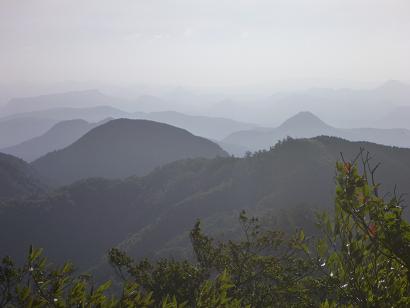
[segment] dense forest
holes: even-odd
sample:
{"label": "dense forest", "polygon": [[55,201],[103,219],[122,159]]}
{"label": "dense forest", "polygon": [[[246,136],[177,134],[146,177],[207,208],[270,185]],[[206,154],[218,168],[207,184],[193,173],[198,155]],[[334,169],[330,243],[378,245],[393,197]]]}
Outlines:
{"label": "dense forest", "polygon": [[315,212],[323,210],[331,211],[334,197],[334,166],[342,151],[346,159],[351,159],[363,148],[373,154],[374,160],[384,162],[377,172],[383,180],[382,193],[393,191],[396,184],[401,191],[407,192],[410,173],[410,150],[389,147],[368,143],[356,143],[332,137],[319,137],[311,139],[289,139],[279,143],[270,150],[257,152],[244,158],[222,157],[211,159],[202,158],[182,160],[168,164],[143,177],[132,177],[125,179],[110,179],[94,178],[81,180],[70,185],[41,193],[22,200],[9,201],[0,208],[0,241],[5,252],[20,262],[30,244],[45,248],[49,257],[56,262],[72,260],[82,271],[103,263],[105,252],[112,247],[119,247],[136,259],[147,257],[157,259],[171,256],[176,259],[193,257],[190,247],[189,232],[194,221],[200,218],[207,233],[221,240],[235,239],[238,232],[236,219],[241,210],[246,210],[251,216],[260,217],[263,223],[287,232],[292,232],[297,228],[303,228],[307,234],[316,234]]}
{"label": "dense forest", "polygon": [[11,199],[23,199],[26,197],[44,193],[46,186],[40,179],[36,171],[24,161],[13,156],[1,153],[0,154],[0,205],[4,202]]}
{"label": "dense forest", "polygon": [[382,196],[375,175],[378,165],[372,165],[370,157],[363,151],[352,161],[339,161],[336,166],[336,194],[332,214],[318,213],[317,222],[320,230],[317,236],[307,237],[303,229],[291,234],[264,227],[257,218],[249,217],[242,211],[238,217],[243,235],[236,240],[218,241],[203,233],[200,222],[192,222],[194,226],[190,233],[191,243],[195,258],[191,260],[162,259],[154,261],[146,259],[134,260],[118,248],[111,249],[108,253],[108,260],[117,276],[112,280],[97,285],[91,276],[85,273],[76,274],[74,265],[67,263],[61,266],[52,265],[42,254],[42,250],[30,247],[27,258],[23,265],[18,265],[9,257],[3,258],[0,268],[0,303],[2,307],[40,306],[61,307],[282,307],[406,307],[410,304],[410,225],[403,217],[402,196],[395,191],[391,194]]}

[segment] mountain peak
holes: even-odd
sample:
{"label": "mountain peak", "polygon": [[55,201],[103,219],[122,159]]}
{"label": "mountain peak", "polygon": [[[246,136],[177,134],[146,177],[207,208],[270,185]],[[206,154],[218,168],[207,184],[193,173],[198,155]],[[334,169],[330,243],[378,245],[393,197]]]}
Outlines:
{"label": "mountain peak", "polygon": [[408,84],[405,83],[398,80],[389,80],[385,82],[378,87],[377,88],[378,90],[391,91],[399,91],[404,89],[408,89],[410,88]]}
{"label": "mountain peak", "polygon": [[196,136],[185,130],[171,125],[147,120],[121,119],[113,120],[92,129],[76,141],[63,149],[49,153],[36,160],[31,164],[42,174],[56,183],[66,184],[83,178],[94,177],[121,178],[136,175],[144,175],[158,167],[170,162],[182,159],[202,157],[203,158],[213,158],[219,156],[227,156],[226,152],[221,149],[219,145],[204,138]]}
{"label": "mountain peak", "polygon": [[308,111],[302,111],[304,112],[300,112],[293,116],[288,119],[280,125],[280,128],[289,130],[310,129],[324,129],[329,128],[331,127],[324,122],[318,117],[312,113]]}
{"label": "mountain peak", "polygon": [[81,119],[69,119],[71,120],[67,120],[56,123],[55,125],[51,127],[49,131],[52,130],[61,129],[65,129],[68,127],[76,125],[86,125],[90,123],[85,120]]}

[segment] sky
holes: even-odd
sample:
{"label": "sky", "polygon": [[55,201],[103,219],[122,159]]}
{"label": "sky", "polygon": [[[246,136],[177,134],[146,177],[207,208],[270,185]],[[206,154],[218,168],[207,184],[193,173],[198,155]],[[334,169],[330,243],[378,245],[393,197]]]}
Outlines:
{"label": "sky", "polygon": [[390,79],[410,81],[410,1],[405,0],[199,0],[11,0],[0,0],[0,83],[15,82],[32,82],[93,81],[131,84],[136,83],[199,86],[235,86],[272,83],[281,80],[310,78],[339,79],[362,81],[382,81]]}

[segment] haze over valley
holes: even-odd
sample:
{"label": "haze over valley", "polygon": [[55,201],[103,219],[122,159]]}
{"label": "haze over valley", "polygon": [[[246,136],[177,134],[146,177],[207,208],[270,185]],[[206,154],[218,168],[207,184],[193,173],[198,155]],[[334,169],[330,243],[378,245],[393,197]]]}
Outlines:
{"label": "haze over valley", "polygon": [[0,234],[0,307],[191,307],[195,308],[284,307],[410,307],[410,214],[408,208],[410,181],[410,3],[404,0],[327,1],[323,0],[233,1],[112,1],[42,0],[30,2],[6,0],[0,2]]}

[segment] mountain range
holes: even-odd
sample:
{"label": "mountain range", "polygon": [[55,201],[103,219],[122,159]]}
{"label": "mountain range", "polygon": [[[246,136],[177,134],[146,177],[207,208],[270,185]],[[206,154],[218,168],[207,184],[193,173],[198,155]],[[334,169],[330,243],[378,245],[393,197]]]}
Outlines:
{"label": "mountain range", "polygon": [[223,142],[240,146],[245,146],[254,151],[262,149],[268,149],[278,141],[283,139],[289,136],[295,138],[308,138],[322,135],[339,137],[353,141],[367,141],[387,145],[402,147],[410,147],[410,130],[404,129],[392,129],[364,128],[346,129],[333,127],[327,124],[310,112],[301,112],[287,120],[277,127],[272,129],[255,129],[242,131],[234,133],[222,140]]}
{"label": "mountain range", "polygon": [[14,114],[31,112],[59,108],[86,108],[100,106],[120,105],[125,100],[115,97],[111,97],[103,94],[97,90],[86,90],[82,91],[72,91],[68,92],[51,94],[29,97],[13,98],[4,106],[0,110],[0,114],[4,116],[8,116]]}
{"label": "mountain range", "polygon": [[115,108],[107,106],[95,106],[97,107],[83,108],[71,108],[67,107],[61,108],[55,108],[29,112],[19,113],[6,116],[0,118],[0,149],[17,145],[21,143],[40,136],[44,134],[60,121],[80,119],[92,122],[98,122],[111,117],[116,118],[129,116],[129,114],[125,112]]}
{"label": "mountain range", "polygon": [[[317,137],[312,139],[287,139],[268,151],[261,151],[245,158],[223,157],[208,159],[201,158],[180,160],[163,166],[145,176],[114,180],[97,178],[82,180],[40,196],[23,201],[17,201],[0,208],[0,243],[2,248],[13,256],[22,256],[29,244],[45,248],[49,256],[56,262],[69,259],[84,269],[98,262],[104,262],[103,254],[111,247],[116,246],[127,251],[132,256],[137,258],[171,256],[177,258],[190,255],[189,244],[189,232],[197,218],[201,219],[206,232],[217,237],[228,237],[234,234],[238,213],[243,209],[278,228],[290,231],[303,227],[307,234],[314,232],[314,212],[318,210],[330,210],[333,205],[335,164],[342,151],[345,159],[353,159],[363,147],[373,156],[372,163],[382,162],[376,177],[384,180],[380,188],[381,193],[392,191],[397,183],[399,192],[404,193],[410,192],[410,149],[403,149],[362,142],[352,142],[332,137]],[[117,122],[113,121],[99,127],[105,126]]]}
{"label": "mountain range", "polygon": [[0,148],[3,148],[15,145],[35,137],[42,135],[54,125],[59,121],[57,120],[45,118],[29,118],[21,117],[23,118],[18,118],[6,120],[0,120]]}
{"label": "mountain range", "polygon": [[[103,94],[95,90],[60,93],[31,97],[11,99],[7,105],[0,110],[0,126],[3,132],[8,132],[3,137],[0,131],[0,149],[6,147],[13,146],[43,134],[55,124],[60,121],[80,119],[92,122],[97,122],[107,118],[120,118],[143,119],[161,122],[186,129],[196,135],[215,140],[219,140],[236,131],[254,128],[255,124],[240,122],[225,118],[201,116],[186,114],[173,111],[143,112],[151,104],[156,105],[160,99],[149,96],[143,96],[132,102],[127,101],[128,109],[135,110],[131,112],[112,107],[109,105],[122,106],[121,99],[114,98]],[[167,105],[161,105],[164,111]]]}
{"label": "mountain range", "polygon": [[325,88],[317,87],[286,91],[279,91],[263,97],[257,97],[253,99],[225,99],[207,108],[206,115],[228,117],[240,121],[250,122],[269,127],[280,125],[284,118],[288,118],[302,110],[310,111],[334,126],[346,128],[365,127],[395,128],[409,126],[398,126],[394,117],[381,122],[385,115],[395,111],[398,107],[410,105],[410,85],[396,80],[390,80],[375,87],[359,89],[351,88]]}
{"label": "mountain range", "polygon": [[[278,141],[289,136],[297,138],[312,137],[321,135],[336,136],[354,141],[364,140],[382,144],[403,147],[410,147],[410,131],[406,129],[370,128],[343,129],[330,126],[316,116],[309,112],[301,112],[287,120],[277,128],[265,128],[246,123],[234,121],[230,119],[188,115],[170,111],[146,113],[139,112],[129,113],[110,107],[101,106],[89,108],[61,108],[39,111],[21,115],[17,114],[0,121],[0,125],[3,129],[4,135],[2,141],[11,146],[0,148],[0,152],[8,153],[29,161],[36,159],[50,151],[61,149],[69,145],[95,126],[91,124],[87,126],[83,121],[78,120],[56,125],[56,119],[75,117],[82,118],[89,118],[100,119],[104,116],[108,116],[144,119],[161,122],[186,129],[196,135],[207,138],[217,143],[230,154],[237,156],[243,156],[246,152],[269,148]],[[53,124],[57,126],[51,128],[42,135],[40,133]],[[27,140],[26,138],[32,135],[40,135]],[[53,119],[41,118],[44,116],[54,117]],[[400,125],[406,123],[398,121]],[[26,118],[29,114],[31,118]],[[402,120],[406,117],[402,115]]]}
{"label": "mountain range", "polygon": [[209,158],[228,155],[218,145],[204,138],[193,135],[185,130],[162,123],[145,120],[117,119],[95,127],[75,142],[63,149],[51,152],[37,159],[31,164],[40,174],[58,184],[67,184],[84,178],[93,177],[121,178],[136,175],[144,175],[159,166],[179,159],[201,157]]}
{"label": "mountain range", "polygon": [[257,125],[249,123],[235,121],[230,119],[217,117],[213,117],[190,115],[172,111],[161,111],[163,112],[140,113],[135,113],[134,116],[138,118],[160,122],[179,127],[187,130],[196,135],[215,140],[220,140],[237,131],[251,129],[257,127]]}
{"label": "mountain range", "polygon": [[54,119],[52,120],[60,121],[78,119],[80,119],[93,122],[100,121],[106,118],[110,117],[114,118],[129,117],[132,115],[131,114],[116,108],[109,106],[102,106],[86,107],[82,108],[64,107],[53,108],[36,111],[18,113],[7,116],[0,118],[0,121],[5,121],[22,118],[30,119],[41,118]]}
{"label": "mountain range", "polygon": [[76,119],[78,120],[68,120],[57,123],[42,135],[23,142],[14,146],[0,149],[0,152],[6,153],[20,158],[28,162],[30,162],[50,152],[64,148],[72,143],[81,137],[90,130],[110,120],[108,119],[95,123],[90,123],[84,120]]}

